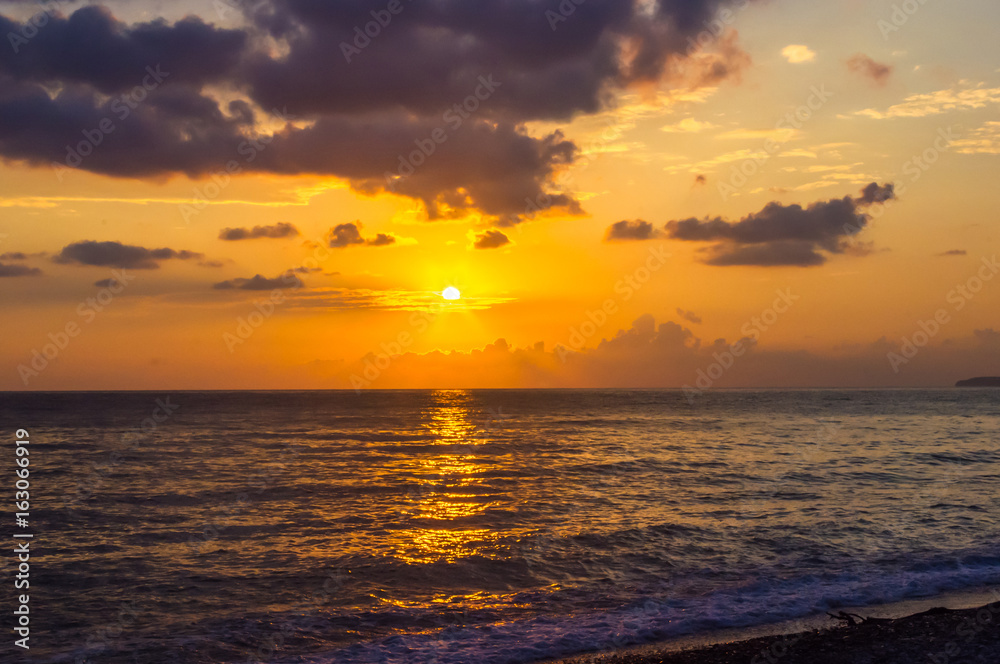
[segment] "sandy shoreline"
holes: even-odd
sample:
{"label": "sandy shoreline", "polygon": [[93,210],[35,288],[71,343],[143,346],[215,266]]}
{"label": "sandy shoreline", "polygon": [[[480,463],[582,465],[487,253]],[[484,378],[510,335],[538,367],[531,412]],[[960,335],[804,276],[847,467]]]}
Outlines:
{"label": "sandy shoreline", "polygon": [[[893,618],[877,617],[891,612],[882,607],[852,611],[854,625],[827,616],[822,627],[818,618],[808,620],[809,628],[748,638],[741,638],[707,644],[704,637],[693,637],[655,646],[581,656],[559,660],[563,664],[920,664],[1000,664],[1000,596],[993,590],[990,603],[969,608],[944,608],[946,601],[914,614]],[[772,626],[764,630],[774,631],[781,628]]]}

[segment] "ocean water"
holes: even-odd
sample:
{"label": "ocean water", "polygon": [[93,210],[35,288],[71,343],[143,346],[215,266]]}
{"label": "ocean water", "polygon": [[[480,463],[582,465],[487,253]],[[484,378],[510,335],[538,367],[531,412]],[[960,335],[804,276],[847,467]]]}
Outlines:
{"label": "ocean water", "polygon": [[[72,393],[0,393],[0,419],[9,441],[18,427],[30,431],[32,480],[32,662],[185,663],[257,662],[331,664],[374,662],[501,664],[638,644],[720,628],[759,625],[844,606],[878,603],[1000,583],[1000,390],[935,390],[717,391],[689,403],[680,391],[459,391]],[[13,558],[2,558],[4,606],[11,606]],[[9,636],[0,647],[12,653]]]}

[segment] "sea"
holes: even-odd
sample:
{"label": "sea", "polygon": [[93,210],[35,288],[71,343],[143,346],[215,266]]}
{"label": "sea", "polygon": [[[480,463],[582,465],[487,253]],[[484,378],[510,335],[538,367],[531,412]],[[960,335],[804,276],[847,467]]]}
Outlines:
{"label": "sea", "polygon": [[[868,606],[1000,584],[1000,389],[720,390],[690,398],[678,390],[495,390],[0,393],[7,533],[31,533],[30,591],[12,589],[17,563],[9,545],[1,556],[3,607],[13,606],[15,594],[30,592],[30,660],[37,663],[514,664],[653,643],[724,629],[760,626],[858,606]],[[14,442],[18,428],[30,438],[30,508],[26,526],[14,522]],[[5,607],[0,654],[28,655],[13,645],[15,618]]]}

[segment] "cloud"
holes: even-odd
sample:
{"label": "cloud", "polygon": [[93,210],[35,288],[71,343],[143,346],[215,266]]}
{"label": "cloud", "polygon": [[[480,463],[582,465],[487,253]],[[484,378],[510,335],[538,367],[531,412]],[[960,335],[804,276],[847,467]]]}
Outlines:
{"label": "cloud", "polygon": [[[366,3],[319,3],[296,0],[262,0],[230,4],[243,20],[239,28],[216,28],[217,13],[206,8],[207,21],[194,16],[178,21],[122,22],[104,7],[84,6],[67,16],[53,15],[29,42],[0,53],[0,157],[38,167],[61,164],[113,177],[159,179],[176,173],[203,179],[237,162],[242,173],[336,176],[363,194],[388,192],[420,201],[430,220],[479,213],[505,225],[519,222],[542,210],[581,215],[580,200],[555,186],[555,177],[578,157],[578,147],[559,132],[531,135],[523,128],[532,121],[559,122],[612,109],[617,92],[646,89],[652,84],[686,91],[736,78],[749,61],[731,31],[717,40],[712,50],[688,55],[689,45],[727,0],[645,3],[592,0],[553,30],[545,5],[533,0],[484,0],[471,9],[466,0],[407,4],[375,47],[351,53],[356,28],[373,20]],[[126,99],[147,77],[146,67],[160,67],[165,82],[151,91],[138,87],[142,102]],[[81,141],[82,133],[110,120],[115,126],[96,147]],[[0,34],[21,33],[23,23],[0,15]],[[429,140],[435,149],[432,154],[410,159]],[[482,80],[495,81],[484,99]],[[443,131],[447,141],[436,143],[429,137]]]}
{"label": "cloud", "polygon": [[698,185],[702,185],[706,184],[707,180],[706,176],[702,174],[700,174],[695,177],[695,184]]}
{"label": "cloud", "polygon": [[157,269],[161,260],[176,259],[183,260],[203,258],[203,254],[185,250],[176,250],[168,248],[150,249],[139,246],[127,245],[114,241],[84,241],[66,245],[57,256],[52,257],[55,263],[139,269]]}
{"label": "cloud", "polygon": [[259,225],[249,229],[240,227],[236,228],[226,228],[220,231],[219,239],[229,241],[236,241],[248,239],[267,238],[275,239],[280,238],[294,237],[300,234],[297,228],[292,224],[285,222],[279,222],[278,224],[272,225]]}
{"label": "cloud", "polygon": [[861,190],[861,194],[855,201],[858,206],[867,206],[876,203],[881,203],[895,198],[894,186],[890,184],[879,185],[875,182],[871,182]]}
{"label": "cloud", "polygon": [[895,197],[892,184],[879,185],[873,182],[865,187],[857,198],[846,197],[813,203],[804,208],[797,204],[785,205],[778,202],[770,202],[761,211],[751,214],[736,222],[729,222],[720,217],[700,219],[692,218],[667,222],[666,229],[669,237],[676,240],[695,242],[717,242],[707,250],[705,263],[717,266],[747,265],[768,267],[777,266],[816,266],[826,262],[828,254],[844,253],[851,248],[847,240],[861,232],[868,224],[869,216],[863,209]]}
{"label": "cloud", "polygon": [[359,226],[354,223],[345,223],[335,226],[328,234],[328,243],[331,248],[342,248],[358,244],[363,244],[365,242],[360,233]]}
{"label": "cloud", "polygon": [[722,244],[711,247],[704,263],[715,266],[747,266],[770,267],[786,266],[807,267],[822,265],[827,258],[816,250],[814,243],[807,241],[775,240],[765,243],[750,245]]}
{"label": "cloud", "polygon": [[328,232],[327,237],[329,247],[334,248],[345,248],[353,245],[380,246],[387,246],[396,243],[397,239],[391,235],[379,233],[373,238],[366,239],[362,237],[360,232],[361,224],[358,222],[351,222],[337,225]]}
{"label": "cloud", "polygon": [[378,247],[379,246],[387,246],[395,243],[396,239],[394,236],[382,233],[378,233],[376,236],[365,241],[366,245]]}
{"label": "cloud", "polygon": [[[0,254],[0,260],[7,260],[24,261],[33,258],[37,258],[46,256],[48,252],[41,252],[29,253],[17,251],[13,252],[7,252]],[[6,236],[0,233],[0,242]]]}
{"label": "cloud", "polygon": [[957,249],[942,252],[934,255],[941,257],[952,256],[967,256],[967,250]]}
{"label": "cloud", "polygon": [[784,126],[775,128],[761,129],[755,129],[743,128],[726,131],[715,136],[716,139],[725,140],[757,140],[764,141],[770,138],[779,143],[785,143],[796,137],[800,132],[793,127]]}
{"label": "cloud", "polygon": [[[887,352],[898,352],[900,341],[884,339],[826,354],[766,347],[766,334],[757,343],[750,338],[708,341],[699,338],[688,328],[673,322],[659,323],[649,314],[638,317],[627,330],[607,330],[607,335],[593,347],[575,350],[559,345],[548,350],[540,343],[519,349],[501,339],[469,352],[404,353],[392,359],[394,368],[370,386],[377,388],[428,388],[453,386],[458,375],[468,388],[492,387],[553,388],[557,387],[622,388],[697,386],[703,375],[717,376],[711,387],[760,387],[951,386],[958,379],[979,375],[1000,374],[1000,331],[979,329],[969,336],[941,340],[922,349],[919,357],[896,374],[887,360]],[[323,386],[340,381],[348,387],[351,374],[362,376],[366,361],[375,361],[374,352],[324,378]],[[725,367],[720,361],[737,341],[742,343],[742,354]]]}
{"label": "cloud", "polygon": [[0,263],[0,278],[28,276],[39,276],[43,273],[40,269],[22,265],[13,265]]}
{"label": "cloud", "polygon": [[302,2],[295,0],[269,2],[268,11],[256,11],[251,15],[261,30],[288,41],[290,50],[279,58],[258,50],[245,62],[245,78],[256,101],[263,107],[288,105],[291,112],[306,114],[381,111],[401,106],[414,115],[437,115],[474,92],[479,75],[489,74],[502,83],[496,95],[490,98],[485,111],[495,118],[566,120],[578,112],[592,113],[602,108],[607,90],[660,81],[671,74],[671,67],[689,51],[687,38],[696,36],[725,2],[702,0],[648,4],[602,0],[591,0],[568,20],[551,23],[551,15],[559,11],[532,0],[485,1],[471,9],[465,0],[447,0],[410,6],[392,20],[392,37],[360,53],[346,55],[341,44],[353,42],[355,27],[372,19],[366,8],[351,4]]}
{"label": "cloud", "polygon": [[781,54],[791,63],[795,64],[799,63],[810,62],[815,59],[816,53],[807,46],[797,44],[789,45],[782,49]]}
{"label": "cloud", "polygon": [[929,93],[910,95],[902,103],[894,105],[883,111],[868,109],[858,111],[854,114],[875,119],[887,119],[903,117],[915,118],[936,115],[955,110],[981,109],[993,104],[1000,103],[1000,88],[984,88],[981,84],[976,87],[960,89],[944,89]]}
{"label": "cloud", "polygon": [[693,118],[686,118],[674,124],[661,127],[661,131],[673,133],[699,133],[707,129],[715,128],[717,125],[707,122],[699,121]]}
{"label": "cloud", "polygon": [[695,324],[700,324],[703,322],[701,317],[697,316],[694,312],[684,310],[680,308],[677,308],[676,311],[679,316],[683,319]]}
{"label": "cloud", "polygon": [[259,274],[249,278],[238,278],[224,281],[214,284],[213,288],[219,290],[228,290],[233,289],[253,291],[261,291],[288,288],[300,288],[305,285],[291,270],[273,278],[267,278]]}
{"label": "cloud", "polygon": [[127,121],[115,121],[114,132],[103,136],[97,148],[81,139],[81,127],[92,129],[114,117],[117,101],[69,86],[53,94],[41,85],[14,82],[0,75],[0,156],[38,166],[64,164],[100,174],[128,178],[152,178],[179,172],[195,179],[225,170],[227,162],[235,161],[245,173],[259,172],[286,175],[330,175],[345,179],[357,191],[367,194],[387,192],[421,201],[429,219],[457,217],[476,210],[492,217],[524,217],[529,199],[536,209],[581,214],[580,204],[571,194],[552,192],[556,172],[575,161],[578,147],[558,131],[542,136],[529,136],[515,123],[470,118],[427,158],[415,144],[444,129],[441,117],[419,118],[400,112],[368,117],[321,116],[302,128],[286,122],[271,134],[262,130],[257,149],[247,137],[255,123],[246,101],[233,101],[223,110],[217,102],[183,87],[165,85],[150,93],[146,101],[130,111]]}
{"label": "cloud", "polygon": [[847,63],[849,70],[869,79],[878,85],[885,85],[893,72],[893,67],[888,65],[877,62],[870,57],[862,53],[857,53],[850,58]]}
{"label": "cloud", "polygon": [[[145,66],[158,67],[171,79],[192,87],[234,75],[248,42],[248,36],[244,31],[215,28],[194,15],[172,24],[160,20],[130,25],[118,21],[106,7],[84,6],[67,16],[49,12],[46,22],[28,42],[0,50],[0,71],[17,80],[30,80],[49,83],[86,84],[105,94],[128,91],[141,84],[146,75]],[[21,33],[25,25],[0,15],[0,34]]]}
{"label": "cloud", "polygon": [[623,220],[615,223],[608,227],[605,233],[604,242],[628,241],[647,240],[662,236],[661,232],[655,229],[652,223],[639,219],[634,220]]}
{"label": "cloud", "polygon": [[494,249],[502,247],[511,243],[510,239],[501,231],[494,229],[490,229],[480,233],[470,233],[470,238],[472,242],[471,248],[476,249]]}
{"label": "cloud", "polygon": [[976,129],[967,137],[952,141],[950,148],[962,154],[1000,154],[1000,121],[987,121],[984,125]]}

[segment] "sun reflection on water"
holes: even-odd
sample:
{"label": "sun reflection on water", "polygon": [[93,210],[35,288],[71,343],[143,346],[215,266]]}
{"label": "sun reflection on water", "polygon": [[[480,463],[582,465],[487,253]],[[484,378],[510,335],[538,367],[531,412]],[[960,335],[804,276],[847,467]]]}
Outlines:
{"label": "sun reflection on water", "polygon": [[498,502],[494,497],[497,491],[487,483],[485,474],[500,467],[494,454],[484,454],[481,449],[487,439],[477,421],[484,418],[471,393],[463,390],[442,390],[431,393],[431,403],[425,411],[422,427],[432,438],[432,446],[442,448],[440,453],[424,453],[412,468],[418,489],[410,492],[405,511],[410,520],[423,522],[417,527],[400,530],[395,555],[400,559],[413,564],[439,561],[454,562],[465,557],[488,554],[502,534],[476,524],[462,525],[459,520],[473,520]]}

